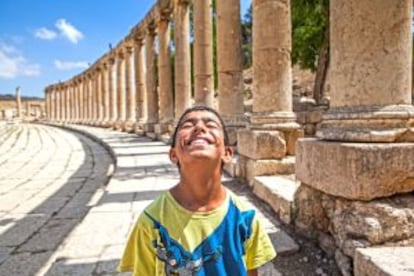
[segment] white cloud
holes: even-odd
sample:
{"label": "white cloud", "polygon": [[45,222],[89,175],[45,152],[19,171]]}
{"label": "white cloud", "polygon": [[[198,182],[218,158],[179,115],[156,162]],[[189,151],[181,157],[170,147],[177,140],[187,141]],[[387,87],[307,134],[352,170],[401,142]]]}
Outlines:
{"label": "white cloud", "polygon": [[52,39],[56,38],[57,34],[53,31],[43,27],[38,29],[35,32],[35,37],[42,39],[48,40],[52,40]]}
{"label": "white cloud", "polygon": [[70,70],[78,68],[82,68],[83,69],[88,67],[88,63],[85,61],[74,62],[68,61],[55,60],[54,63],[56,68],[60,70]]}
{"label": "white cloud", "polygon": [[35,76],[40,75],[40,66],[37,64],[32,64],[27,61],[22,54],[17,51],[14,47],[4,44],[0,44],[0,78],[8,79],[12,79],[19,76]]}
{"label": "white cloud", "polygon": [[55,25],[59,29],[60,33],[70,41],[75,44],[77,44],[79,40],[81,40],[84,36],[82,33],[71,24],[64,19],[58,19]]}

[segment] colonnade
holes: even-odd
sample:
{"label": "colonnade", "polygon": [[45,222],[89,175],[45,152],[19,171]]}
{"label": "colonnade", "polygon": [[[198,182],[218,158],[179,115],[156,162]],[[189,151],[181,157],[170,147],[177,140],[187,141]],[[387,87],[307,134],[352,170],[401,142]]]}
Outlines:
{"label": "colonnade", "polygon": [[[292,109],[291,30],[290,2],[281,0],[253,1],[253,105],[251,114],[244,114],[243,95],[240,6],[240,0],[217,1],[217,51],[218,91],[215,99],[213,65],[212,9],[211,0],[158,0],[144,19],[131,29],[115,48],[106,53],[85,71],[69,80],[46,87],[47,116],[50,121],[98,125],[160,138],[171,133],[172,127],[184,109],[194,104],[216,107],[223,117],[230,131],[232,141],[237,142],[239,157],[240,176],[250,181],[257,175],[294,172],[294,163],[287,169],[284,165],[296,152],[296,141],[304,135]],[[356,0],[348,1],[332,1],[330,8],[330,58],[331,105],[318,129],[318,153],[323,154],[326,144],[319,141],[385,142],[414,141],[412,128],[414,111],[411,102],[411,1]],[[314,180],[315,174],[310,168],[324,174],[326,170],[313,163],[313,159],[301,151],[298,176],[308,183],[324,184],[322,189],[346,197],[352,189],[345,189],[339,192],[325,181]],[[192,94],[189,9],[193,9],[193,48],[194,91]],[[312,146],[317,145],[305,141],[299,144],[301,149]],[[174,27],[173,48],[170,37],[170,29]],[[358,189],[352,197],[362,196]]]}

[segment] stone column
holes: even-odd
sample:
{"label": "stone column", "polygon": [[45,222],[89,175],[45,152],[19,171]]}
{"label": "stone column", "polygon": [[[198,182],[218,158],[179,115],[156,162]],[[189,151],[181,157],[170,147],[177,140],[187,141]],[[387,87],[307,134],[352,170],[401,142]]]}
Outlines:
{"label": "stone column", "polygon": [[103,124],[103,89],[102,91],[103,83],[102,79],[103,81],[102,75],[104,74],[101,66],[99,66],[96,70],[96,82],[95,80],[96,86],[96,105],[97,109],[96,116],[96,125],[100,125],[99,126]]}
{"label": "stone column", "polygon": [[60,122],[62,123],[65,121],[66,117],[66,98],[65,87],[65,83],[64,85],[63,83],[59,85],[60,103]]}
{"label": "stone column", "polygon": [[117,53],[117,65],[116,69],[117,77],[117,107],[118,115],[115,127],[118,130],[122,130],[124,123],[125,125],[126,115],[126,108],[125,97],[126,99],[125,90],[125,54],[124,49],[119,49]]}
{"label": "stone column", "polygon": [[212,0],[199,0],[193,2],[194,28],[194,76],[195,88],[194,95],[195,105],[204,105],[212,107],[214,106],[214,84],[213,65],[212,16]]}
{"label": "stone column", "polygon": [[79,118],[78,123],[83,123],[84,117],[85,104],[84,95],[84,77],[80,75],[78,84],[79,88]]}
{"label": "stone column", "polygon": [[133,87],[132,76],[132,64],[131,60],[133,49],[131,46],[125,46],[125,82],[126,98],[127,96],[126,103],[126,122],[124,126],[124,130],[128,132],[132,132],[136,119],[136,109],[135,111],[136,103],[135,92]]}
{"label": "stone column", "polygon": [[101,77],[101,86],[103,97],[103,118],[102,125],[105,127],[109,127],[109,122],[110,118],[109,107],[110,104],[109,99],[108,83],[109,73],[108,66],[108,62],[109,61],[105,60],[102,65],[103,67]]}
{"label": "stone column", "polygon": [[92,109],[91,124],[93,125],[97,125],[98,119],[98,106],[99,102],[98,98],[99,84],[99,69],[93,69],[92,73],[91,86],[91,103]]}
{"label": "stone column", "polygon": [[88,124],[92,124],[94,118],[93,115],[93,81],[94,81],[92,73],[88,73],[88,77],[86,87],[87,85],[87,99],[88,105],[87,122]]}
{"label": "stone column", "polygon": [[[414,108],[411,104],[412,18],[412,0],[393,1],[389,0],[339,0],[330,2],[330,109],[323,115],[323,119],[317,130],[317,138],[300,139],[297,144],[296,175],[301,184],[295,195],[295,224],[306,232],[330,234],[336,246],[335,253],[341,260],[343,275],[370,275],[367,271],[361,272],[361,268],[368,268],[358,263],[358,247],[373,248],[387,244],[398,252],[398,245],[410,244],[413,234],[412,225],[414,194]],[[346,266],[353,263],[354,271],[344,271]],[[406,267],[413,267],[412,262]]]}
{"label": "stone column", "polygon": [[191,73],[190,50],[190,38],[189,15],[189,0],[177,0],[174,12],[174,33],[175,51],[174,66],[175,104],[175,121],[183,113],[186,108],[190,107],[191,103]]}
{"label": "stone column", "polygon": [[16,89],[15,97],[16,99],[16,107],[17,111],[16,115],[18,119],[21,119],[22,117],[22,111],[21,94],[20,88],[19,85]]}
{"label": "stone column", "polygon": [[53,85],[53,96],[54,114],[54,118],[53,118],[56,123],[59,119],[59,94],[58,87],[57,85]]}
{"label": "stone column", "polygon": [[145,81],[146,73],[145,68],[144,43],[144,35],[140,32],[135,35],[134,54],[135,76],[136,85],[135,83],[136,93],[137,108],[136,119],[135,131],[137,134],[144,135],[144,124],[146,121],[147,108],[146,97],[146,79]]}
{"label": "stone column", "polygon": [[243,116],[244,111],[243,94],[243,61],[241,35],[240,0],[227,0],[225,1],[216,1],[217,15],[217,52],[218,74],[218,109],[224,120],[228,129],[231,144],[236,144],[237,136],[237,130],[245,126],[246,122]]}
{"label": "stone column", "polygon": [[414,190],[413,174],[414,170],[414,109],[411,103],[411,71],[412,49],[411,16],[411,1],[351,0],[331,1],[330,12],[330,61],[331,93],[330,108],[324,116],[317,134],[318,139],[301,139],[298,144],[297,175],[302,182],[316,189],[332,195],[354,200],[369,200],[412,191]]}
{"label": "stone column", "polygon": [[44,89],[45,101],[46,117],[46,118],[49,122],[51,117],[50,100],[50,86]]}
{"label": "stone column", "polygon": [[158,96],[156,80],[155,75],[155,60],[156,56],[154,44],[155,36],[156,35],[154,22],[150,22],[147,30],[147,34],[145,40],[146,62],[147,73],[146,74],[147,98],[147,121],[144,127],[145,133],[150,136],[153,136],[154,130],[154,125],[158,123]]}
{"label": "stone column", "polygon": [[159,95],[159,122],[155,127],[155,132],[158,138],[164,137],[162,138],[168,142],[170,133],[173,131],[173,102],[172,79],[171,67],[170,42],[170,10],[160,11],[160,19],[158,23],[158,36],[159,40],[158,61]]}
{"label": "stone column", "polygon": [[65,86],[64,84],[65,103],[65,122],[70,122],[71,118],[71,86],[70,82],[66,82]]}
{"label": "stone column", "polygon": [[238,132],[238,151],[240,155],[240,167],[241,177],[247,179],[249,184],[253,185],[255,176],[264,175],[294,174],[295,141],[304,134],[297,122],[292,109],[292,87],[291,64],[291,30],[290,1],[273,0],[265,1],[253,0],[253,7],[254,16],[253,23],[253,70],[254,74],[253,109],[248,128]]}
{"label": "stone column", "polygon": [[75,83],[75,119],[75,123],[79,123],[79,122],[81,118],[81,88],[81,82],[79,78],[77,76]]}
{"label": "stone column", "polygon": [[115,84],[116,84],[114,68],[115,61],[115,57],[111,54],[111,55],[108,60],[108,82],[109,104],[109,126],[111,127],[115,127],[115,123],[117,119],[117,96]]}

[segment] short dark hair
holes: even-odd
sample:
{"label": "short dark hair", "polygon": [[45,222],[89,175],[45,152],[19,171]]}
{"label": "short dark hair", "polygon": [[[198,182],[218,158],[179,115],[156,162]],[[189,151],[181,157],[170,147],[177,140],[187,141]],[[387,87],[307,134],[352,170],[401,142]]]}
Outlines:
{"label": "short dark hair", "polygon": [[212,113],[217,116],[222,126],[222,130],[224,135],[224,144],[225,146],[229,146],[230,144],[229,140],[229,136],[223,120],[222,118],[216,110],[210,107],[201,105],[197,105],[186,109],[180,117],[175,128],[173,135],[171,138],[171,148],[175,147],[176,141],[176,136],[183,119],[188,113],[196,111],[207,111]]}

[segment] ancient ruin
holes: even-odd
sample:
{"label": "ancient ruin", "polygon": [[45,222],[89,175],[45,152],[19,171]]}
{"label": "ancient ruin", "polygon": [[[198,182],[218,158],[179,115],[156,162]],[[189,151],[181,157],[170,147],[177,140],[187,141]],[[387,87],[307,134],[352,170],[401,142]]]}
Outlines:
{"label": "ancient ruin", "polygon": [[[292,98],[291,31],[290,1],[253,1],[253,102],[251,112],[247,112],[243,104],[242,64],[240,32],[240,0],[217,1],[217,50],[218,90],[214,91],[212,25],[211,0],[158,0],[143,20],[133,27],[119,43],[83,72],[62,83],[52,84],[45,88],[47,120],[56,123],[85,124],[112,128],[168,141],[175,122],[184,109],[194,104],[216,107],[226,120],[239,157],[227,169],[232,175],[244,179],[257,195],[269,204],[284,222],[295,226],[298,231],[319,241],[319,245],[329,254],[334,255],[343,275],[387,275],[375,261],[379,252],[405,255],[408,249],[414,250],[414,108],[412,104],[412,46],[411,17],[412,1],[366,0],[330,1],[330,29],[329,106],[295,107]],[[194,83],[191,82],[190,34],[189,12],[192,8],[194,18]],[[174,24],[173,49],[170,39],[170,24]],[[414,272],[414,261],[411,260],[409,269]],[[172,49],[174,53],[173,65],[171,57]]]}

